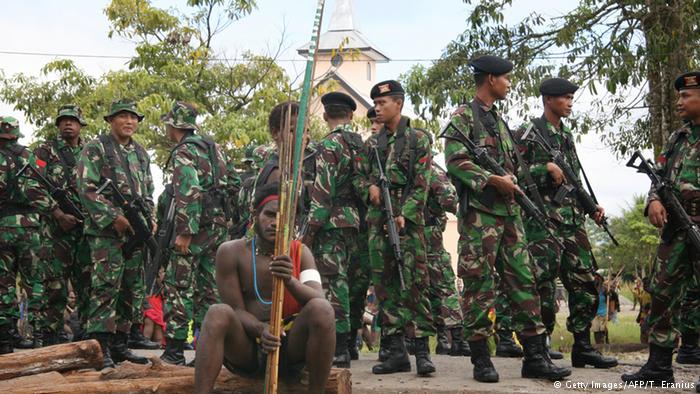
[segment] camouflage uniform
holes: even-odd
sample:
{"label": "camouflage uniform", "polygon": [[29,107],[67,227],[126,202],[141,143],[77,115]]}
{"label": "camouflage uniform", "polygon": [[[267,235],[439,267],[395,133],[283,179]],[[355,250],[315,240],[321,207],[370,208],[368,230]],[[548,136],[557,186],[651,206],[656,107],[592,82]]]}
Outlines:
{"label": "camouflage uniform", "polygon": [[[449,174],[453,181],[468,194],[468,209],[459,211],[459,254],[458,273],[464,283],[463,302],[465,337],[471,341],[477,341],[491,336],[494,331],[493,323],[488,319],[488,312],[494,305],[498,291],[498,277],[508,289],[508,298],[513,311],[517,311],[513,316],[513,329],[524,337],[528,337],[542,334],[545,330],[540,318],[540,301],[535,286],[534,269],[527,248],[519,205],[505,201],[493,187],[487,186],[487,180],[492,174],[478,165],[467,149],[459,142],[448,140],[446,147],[446,158]],[[479,146],[485,147],[491,157],[512,174],[515,170],[513,154],[515,148],[507,130],[507,126],[494,107],[487,111],[480,105],[473,103],[479,112],[480,123],[473,122],[472,108],[468,105],[462,106],[453,114],[452,122]]]}
{"label": "camouflage uniform", "polygon": [[[390,134],[384,129],[367,140],[365,150],[366,154],[362,159],[363,173],[369,174],[367,187],[361,189],[366,194],[370,185],[379,185],[379,172],[373,150],[376,146],[385,161],[384,171],[390,184],[390,190],[395,217],[403,216],[405,220],[404,233],[401,237],[401,246],[404,257],[404,265],[403,273],[406,289],[401,291],[397,270],[399,269],[389,242],[385,228],[387,218],[383,211],[383,206],[368,206],[367,220],[369,227],[369,255],[372,268],[372,280],[381,311],[381,323],[384,333],[389,336],[404,332],[410,338],[425,338],[436,334],[430,309],[429,286],[426,251],[424,209],[427,198],[431,164],[431,144],[429,136],[425,132],[409,127],[407,118],[403,117],[399,127],[395,133]],[[403,135],[403,150],[396,152],[397,135]],[[413,183],[409,178],[406,168],[411,168]]]}
{"label": "camouflage uniform", "polygon": [[[152,196],[154,189],[148,154],[133,138],[127,145],[120,145],[109,133],[87,143],[81,153],[77,168],[78,177],[77,186],[82,204],[88,215],[85,225],[85,233],[89,242],[92,262],[91,303],[87,318],[87,333],[129,333],[132,323],[139,323],[142,319],[142,306],[145,293],[143,255],[142,250],[137,250],[127,259],[120,250],[129,237],[119,236],[112,224],[118,215],[123,215],[123,210],[114,203],[112,190],[107,187],[101,194],[96,191],[109,179],[116,180],[115,185],[128,200],[140,200],[149,212],[146,223],[155,223],[154,208]],[[135,104],[122,101],[113,103],[111,116],[123,111],[135,112]],[[132,176],[130,181],[123,164],[127,165]],[[114,152],[107,153],[104,145],[110,145]],[[136,189],[132,190],[131,181]]]}
{"label": "camouflage uniform", "polygon": [[[596,267],[585,228],[585,213],[573,194],[567,197],[560,206],[553,200],[558,190],[545,166],[552,160],[545,150],[534,142],[521,142],[520,148],[529,171],[545,204],[545,213],[557,227],[553,231],[566,248],[562,252],[546,231],[531,217],[524,222],[531,253],[537,265],[539,274],[537,279],[541,300],[542,317],[549,333],[553,331],[556,321],[555,281],[558,274],[568,292],[570,313],[567,319],[567,329],[572,333],[584,331],[589,327],[596,314],[598,299],[595,283],[594,274]],[[543,137],[551,142],[554,148],[560,150],[578,178],[582,167],[577,158],[573,136],[569,128],[562,122],[560,130],[556,129],[551,123],[542,118],[546,125],[546,133]],[[534,123],[530,122],[519,129],[516,134],[521,135],[529,127],[536,127]]]}
{"label": "camouflage uniform", "polygon": [[369,259],[368,230],[366,219],[367,208],[364,205],[359,207],[360,218],[359,229],[356,239],[356,253],[351,257],[348,269],[349,301],[349,314],[351,334],[363,327],[363,318],[367,294],[371,281],[371,264]]}
{"label": "camouflage uniform", "polygon": [[[49,258],[42,270],[45,296],[47,301],[43,328],[50,331],[57,332],[63,328],[64,314],[67,303],[67,284],[70,279],[77,299],[77,306],[80,316],[84,319],[90,300],[90,287],[91,265],[89,245],[83,234],[83,226],[79,224],[68,232],[63,231],[54,219],[47,221],[49,235],[48,240]],[[42,173],[54,186],[66,190],[70,199],[76,207],[81,208],[81,203],[77,192],[75,167],[83,146],[82,139],[76,147],[71,147],[61,137],[45,142],[39,145],[34,152],[36,156],[39,169]],[[45,196],[55,202],[47,192]]]}
{"label": "camouflage uniform", "polygon": [[[165,290],[165,306],[166,338],[187,340],[189,321],[194,318],[196,324],[202,322],[209,305],[219,302],[219,296],[215,286],[215,268],[214,259],[218,246],[226,240],[226,219],[223,206],[226,202],[227,178],[226,160],[220,148],[211,139],[189,132],[172,151],[168,165],[172,164],[172,183],[175,207],[175,235],[188,235],[192,237],[188,255],[172,250],[166,272],[164,284]],[[195,130],[195,117],[189,108],[176,103],[164,123],[180,129]],[[197,317],[192,310],[192,305],[196,305]],[[212,153],[218,155],[214,159]],[[186,300],[194,300],[191,304]]]}
{"label": "camouflage uniform", "polygon": [[336,320],[336,332],[341,334],[350,332],[348,272],[350,262],[357,252],[357,234],[359,223],[357,204],[356,180],[358,175],[356,157],[362,146],[362,139],[353,129],[352,124],[345,124],[336,128],[317,144],[315,180],[309,191],[310,201],[310,208],[308,216],[308,235],[313,238],[313,251],[326,295],[334,309]]}
{"label": "camouflage uniform", "polygon": [[20,274],[20,286],[26,291],[28,299],[29,323],[36,331],[43,301],[41,278],[37,276],[39,259],[37,254],[41,245],[39,233],[41,225],[39,213],[47,214],[58,207],[51,200],[47,199],[29,170],[18,177],[17,174],[25,165],[36,162],[31,152],[16,142],[20,136],[18,121],[11,117],[0,117],[0,209],[0,339],[3,343],[3,352],[12,350],[9,340],[8,332],[19,318],[19,312],[17,302],[17,274]]}
{"label": "camouflage uniform", "polygon": [[[676,223],[668,222],[663,230],[662,238],[653,267],[651,285],[652,305],[647,321],[650,328],[649,335],[649,343],[665,348],[674,348],[678,338],[678,330],[672,323],[675,316],[679,314],[684,296],[689,291],[697,288],[700,278],[700,257],[687,240],[684,231]],[[690,216],[695,220],[700,214],[698,207],[700,196],[700,176],[697,170],[699,166],[698,152],[700,152],[700,124],[685,127],[671,135],[669,142],[661,157],[661,165],[660,174],[665,175],[673,186],[674,191]],[[649,202],[660,199],[652,186],[648,198]],[[687,327],[694,325],[697,329],[699,322],[682,324]]]}
{"label": "camouflage uniform", "polygon": [[444,170],[433,164],[430,177],[428,197],[425,210],[425,234],[427,245],[428,270],[430,281],[430,294],[432,313],[437,326],[449,329],[460,326],[462,322],[462,316],[455,284],[455,274],[452,266],[450,254],[445,250],[443,242],[443,234],[445,230],[447,221],[446,212],[456,213],[458,201],[455,189],[449,180]]}

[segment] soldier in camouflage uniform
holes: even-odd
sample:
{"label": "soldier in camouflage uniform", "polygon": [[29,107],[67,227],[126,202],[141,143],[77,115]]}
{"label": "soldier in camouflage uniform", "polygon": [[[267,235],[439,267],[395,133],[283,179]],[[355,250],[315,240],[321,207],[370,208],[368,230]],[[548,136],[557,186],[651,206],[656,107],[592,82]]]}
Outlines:
{"label": "soldier in camouflage uniform", "polygon": [[676,362],[680,364],[691,364],[696,365],[700,364],[700,348],[698,345],[698,337],[700,326],[700,283],[696,282],[688,286],[686,294],[681,305],[681,313],[675,317],[677,322],[673,325],[677,327],[681,337],[681,341],[676,358]]}
{"label": "soldier in camouflage uniform", "polygon": [[[504,282],[499,280],[499,291],[495,303],[497,343],[495,353],[496,357],[503,357],[518,358],[523,357],[524,354],[521,347],[515,341],[513,335],[512,314],[507,293],[508,289],[503,287]],[[537,278],[537,272],[539,272],[535,266],[535,277]],[[555,359],[552,355],[550,350],[550,358]]]}
{"label": "soldier in camouflage uniform", "polygon": [[[458,200],[455,189],[444,170],[433,162],[430,176],[427,202],[425,208],[425,235],[427,246],[428,271],[430,280],[430,289],[429,294],[433,318],[436,323],[437,337],[436,354],[450,354],[454,356],[461,356],[469,352],[467,343],[462,340],[462,315],[455,283],[456,276],[452,267],[450,254],[444,249],[443,236],[447,222],[446,212],[457,213]],[[451,348],[447,339],[447,330],[451,332],[452,342]]]}
{"label": "soldier in camouflage uniform", "polygon": [[353,113],[356,108],[356,102],[349,96],[340,92],[330,92],[321,97],[321,101],[324,106],[324,118],[331,132],[317,143],[315,180],[309,191],[311,203],[308,218],[308,228],[304,237],[304,243],[311,248],[315,257],[325,293],[335,312],[336,332],[336,344],[334,365],[343,368],[349,368],[351,359],[348,347],[348,337],[351,327],[349,317],[349,294],[348,271],[351,260],[357,253],[357,240],[359,223],[357,183],[359,163],[356,159],[363,147],[362,137],[354,131],[352,124]]}
{"label": "soldier in camouflage uniform", "polygon": [[86,144],[81,153],[77,168],[78,178],[77,186],[82,204],[88,215],[84,230],[88,240],[93,264],[91,286],[91,303],[87,318],[87,334],[100,342],[104,355],[103,368],[112,367],[117,362],[125,360],[146,364],[148,359],[133,354],[128,348],[128,334],[132,326],[142,321],[142,306],[145,293],[143,248],[137,249],[129,256],[123,255],[122,248],[134,232],[131,224],[120,207],[116,204],[113,189],[106,187],[108,179],[130,201],[134,201],[143,207],[147,214],[142,219],[155,227],[155,216],[152,194],[154,189],[148,154],[133,138],[143,114],[139,113],[134,102],[127,100],[119,100],[112,103],[110,113],[103,118],[110,124],[111,131]]}
{"label": "soldier in camouflage uniform", "polygon": [[[499,57],[486,55],[472,60],[470,64],[474,70],[477,91],[475,99],[469,104],[460,106],[450,121],[477,145],[486,148],[489,156],[503,167],[508,174],[503,176],[495,175],[481,166],[467,148],[458,141],[448,140],[446,146],[446,160],[449,174],[462,197],[467,193],[468,203],[459,213],[459,254],[458,273],[464,283],[463,301],[465,336],[469,340],[474,379],[484,382],[497,382],[499,377],[491,361],[486,341],[494,332],[493,324],[488,317],[488,312],[494,305],[498,291],[498,277],[508,289],[508,298],[513,312],[513,326],[524,346],[524,356],[521,377],[559,379],[570,374],[570,370],[558,367],[551,362],[544,346],[545,329],[540,317],[540,302],[535,285],[534,268],[527,249],[520,207],[513,201],[515,193],[521,193],[514,175],[516,170],[515,147],[506,124],[493,104],[505,98],[510,87],[508,74],[512,69],[512,63]],[[450,128],[447,135],[455,135],[455,128]]]}
{"label": "soldier in camouflage uniform", "polygon": [[[568,292],[570,313],[567,322],[567,329],[574,334],[574,344],[572,348],[572,366],[577,367],[591,365],[597,368],[610,368],[617,365],[617,359],[603,355],[590,344],[590,325],[595,317],[599,299],[593,272],[597,269],[585,228],[586,215],[573,193],[558,202],[555,197],[565,181],[562,170],[553,162],[549,153],[533,141],[522,141],[518,138],[526,168],[535,184],[538,196],[532,196],[534,201],[543,201],[545,213],[556,227],[553,232],[565,246],[565,250],[560,250],[544,229],[531,217],[524,222],[531,253],[539,269],[538,285],[541,302],[542,318],[550,336],[556,323],[555,279],[559,276]],[[545,113],[538,119],[533,119],[516,133],[520,137],[529,129],[538,134],[565,155],[567,161],[578,178],[581,170],[571,130],[561,121],[570,115],[575,91],[579,87],[564,79],[551,77],[540,84]],[[604,210],[600,206],[592,218],[598,222],[604,215]],[[581,180],[577,178],[577,184],[582,185]]]}
{"label": "soldier in camouflage uniform", "polygon": [[165,290],[164,317],[166,324],[166,348],[160,359],[171,364],[185,365],[184,345],[188,335],[189,322],[194,319],[197,324],[201,323],[200,317],[195,318],[192,308],[193,304],[197,306],[197,314],[203,316],[210,305],[220,302],[214,283],[214,259],[218,246],[226,240],[227,226],[224,208],[227,201],[227,175],[226,160],[217,144],[211,138],[195,134],[197,111],[191,104],[178,101],[162,119],[167,126],[167,135],[171,141],[177,143],[171,152],[166,168],[172,171],[171,183],[175,208],[175,224],[173,249],[166,271],[164,285]]}
{"label": "soldier in camouflage uniform", "polygon": [[[386,335],[385,342],[391,353],[387,360],[373,367],[373,373],[382,374],[409,371],[411,367],[403,338],[404,334],[414,340],[417,371],[422,376],[435,372],[435,368],[429,356],[428,337],[435,334],[428,291],[429,287],[426,252],[424,209],[426,203],[431,164],[431,140],[425,132],[410,127],[408,118],[400,116],[404,101],[404,90],[397,81],[384,81],[374,86],[371,91],[378,120],[386,125],[379,133],[371,136],[366,143],[365,155],[361,156],[362,174],[369,174],[365,180],[367,187],[360,187],[364,194],[362,199],[370,202],[367,215],[369,230],[369,253],[372,270],[372,279],[381,311],[381,324]],[[389,184],[393,212],[401,238],[404,266],[402,270],[406,288],[401,290],[398,272],[400,265],[396,260],[385,228],[387,217],[383,210],[380,183],[380,173],[375,153],[376,148]]]}
{"label": "soldier in camouflage uniform", "polygon": [[[43,302],[41,280],[37,275],[39,260],[37,253],[41,245],[39,230],[41,225],[39,213],[48,216],[57,209],[57,205],[45,197],[31,171],[24,166],[33,164],[35,160],[31,152],[17,142],[21,136],[17,119],[4,115],[0,120],[0,354],[10,353],[14,350],[11,331],[19,318],[16,283],[18,272],[20,276],[20,285],[26,291],[28,298],[29,323],[35,334],[39,336],[38,320]],[[21,170],[25,170],[22,174],[18,174]]]}
{"label": "soldier in camouflage uniform", "polygon": [[[650,287],[652,299],[650,311],[647,320],[649,327],[649,357],[645,365],[636,373],[622,375],[622,380],[626,382],[652,381],[657,385],[674,381],[672,362],[672,355],[678,339],[678,330],[672,325],[673,317],[679,313],[682,301],[688,290],[698,286],[700,282],[700,257],[687,237],[684,228],[667,215],[667,210],[653,185],[648,196],[648,203],[645,211],[651,224],[662,229],[661,242],[654,262]],[[696,223],[700,214],[700,160],[698,156],[700,152],[700,70],[678,76],[674,84],[678,94],[677,108],[680,116],[686,123],[683,127],[672,134],[659,160],[659,175],[667,179],[674,193],[681,203],[686,212]]]}
{"label": "soldier in camouflage uniform", "polygon": [[[53,220],[46,221],[49,236],[47,240],[48,257],[42,270],[44,293],[46,298],[44,315],[42,317],[42,336],[44,346],[52,345],[58,342],[58,334],[63,328],[65,310],[68,298],[67,286],[69,279],[77,297],[77,309],[84,326],[89,301],[91,266],[89,246],[83,235],[82,223],[78,218],[57,208],[54,213]],[[81,109],[76,105],[64,105],[59,109],[55,123],[60,132],[59,136],[41,143],[34,151],[38,171],[55,187],[64,190],[72,203],[80,209],[81,205],[77,190],[75,168],[84,143],[80,134],[81,128],[87,124],[83,118]],[[48,188],[42,185],[42,190],[47,198],[55,205],[59,204],[49,193]]]}

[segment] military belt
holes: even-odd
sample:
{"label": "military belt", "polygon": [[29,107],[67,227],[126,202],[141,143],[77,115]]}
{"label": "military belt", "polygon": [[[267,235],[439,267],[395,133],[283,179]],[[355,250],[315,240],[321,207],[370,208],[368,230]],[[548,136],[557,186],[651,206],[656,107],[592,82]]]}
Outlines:
{"label": "military belt", "polygon": [[683,207],[687,214],[692,217],[700,216],[700,199],[693,199],[689,200],[684,200],[683,203]]}

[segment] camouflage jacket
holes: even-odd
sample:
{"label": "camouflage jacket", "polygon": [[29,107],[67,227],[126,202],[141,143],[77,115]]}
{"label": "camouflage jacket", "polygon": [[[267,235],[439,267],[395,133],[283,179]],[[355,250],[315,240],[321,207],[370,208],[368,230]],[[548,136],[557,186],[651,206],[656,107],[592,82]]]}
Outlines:
{"label": "camouflage jacket", "polygon": [[[150,160],[145,150],[132,139],[127,145],[122,145],[116,142],[112,136],[108,135],[112,142],[115,149],[120,151],[127,161],[133,179],[135,196],[132,196],[131,186],[123,167],[118,152],[114,163],[109,163],[108,156],[100,139],[95,139],[87,143],[82,150],[77,167],[77,188],[84,209],[88,214],[85,227],[85,234],[117,237],[117,233],[112,224],[118,215],[123,215],[122,210],[113,203],[112,191],[108,187],[101,193],[97,193],[98,189],[109,179],[115,177],[117,181],[115,185],[127,199],[137,198],[142,200],[150,214],[145,220],[155,223],[154,203],[152,197],[154,189],[150,166]],[[115,174],[111,174],[114,167]],[[142,152],[137,154],[137,149]]]}
{"label": "camouflage jacket", "polygon": [[0,227],[40,227],[40,214],[49,215],[57,206],[51,199],[47,198],[46,194],[32,175],[31,171],[27,171],[18,177],[17,173],[28,163],[35,163],[35,158],[29,150],[13,141],[0,146]]}
{"label": "camouflage jacket", "polygon": [[[213,160],[209,151],[209,146],[202,136],[196,134],[192,134],[185,137],[172,151],[167,167],[173,166],[171,179],[173,187],[175,206],[175,234],[180,235],[194,235],[200,232],[200,227],[213,223],[222,226],[226,226],[226,217],[224,211],[224,204],[228,204],[228,169],[226,163],[226,159],[217,144],[214,150],[218,159]],[[212,168],[215,161],[218,168]],[[207,143],[214,143],[210,139]]]}
{"label": "camouflage jacket", "polygon": [[[571,193],[560,206],[553,201],[558,189],[554,184],[553,180],[546,168],[547,163],[552,161],[551,156],[537,143],[530,141],[523,141],[519,138],[524,134],[528,127],[536,127],[534,123],[530,121],[518,129],[515,134],[525,165],[529,171],[545,204],[546,214],[552,219],[560,223],[573,225],[582,223],[585,219],[585,214],[575,197],[575,193]],[[550,143],[565,156],[567,162],[577,176],[576,180],[580,183],[580,176],[581,166],[578,160],[573,136],[569,128],[562,121],[560,130],[556,129],[551,123],[545,120]],[[522,172],[518,177],[524,180]],[[538,129],[536,132],[543,133]]]}
{"label": "camouflage jacket", "polygon": [[[402,117],[402,121],[396,132],[390,134],[385,127],[378,133],[369,137],[365,144],[365,153],[361,159],[361,165],[365,168],[361,171],[368,176],[364,185],[380,185],[380,176],[373,148],[378,147],[380,157],[384,162],[384,172],[389,182],[392,199],[392,206],[395,216],[402,216],[407,220],[421,226],[425,225],[424,210],[427,199],[432,158],[430,137],[422,130],[411,128],[408,122],[408,118]],[[400,153],[395,150],[398,133],[404,133],[404,147]],[[413,179],[412,186],[409,182],[409,168],[411,168]],[[368,212],[368,220],[371,211],[382,208],[371,206]],[[382,153],[383,140],[386,140],[386,152]],[[415,146],[413,154],[411,145]],[[366,191],[362,197],[367,196]]]}
{"label": "camouflage jacket", "polygon": [[[673,186],[674,192],[681,201],[697,200],[700,199],[700,125],[687,125],[671,135],[665,148],[659,158],[660,174],[666,177]],[[648,197],[648,203],[652,201],[660,199],[654,187],[652,185]]]}
{"label": "camouflage jacket", "polygon": [[359,216],[357,207],[358,201],[356,190],[358,173],[357,168],[356,153],[362,150],[362,139],[353,129],[352,124],[344,124],[334,130],[315,145],[316,151],[316,168],[315,179],[309,190],[310,203],[309,218],[308,222],[310,227],[315,229],[348,228],[359,228]]}
{"label": "camouflage jacket", "polygon": [[[513,202],[508,202],[492,187],[487,185],[488,178],[494,174],[482,167],[476,162],[476,158],[461,143],[447,139],[445,151],[448,174],[453,181],[461,183],[468,194],[469,207],[498,216],[520,215],[519,207]],[[459,107],[452,116],[451,122],[465,133],[467,137],[477,145],[486,149],[489,155],[504,168],[506,173],[515,174],[514,144],[508,133],[507,125],[493,105],[487,112],[481,105],[477,105],[481,127],[475,127],[476,123],[473,116],[471,104]],[[454,135],[456,131],[451,129],[450,134]]]}
{"label": "camouflage jacket", "polygon": [[[56,138],[42,143],[33,151],[37,160],[36,168],[56,187],[65,189],[72,202],[80,209],[81,204],[77,189],[77,176],[76,169],[80,154],[84,145],[82,138],[77,147],[72,147],[65,142],[62,138]],[[53,199],[46,190],[47,197],[57,204]]]}
{"label": "camouflage jacket", "polygon": [[273,141],[266,144],[257,146],[253,151],[252,156],[253,162],[255,167],[259,170],[263,168],[264,164],[268,161],[271,156],[277,152],[277,148]]}
{"label": "camouflage jacket", "polygon": [[430,176],[427,203],[426,201],[425,216],[426,226],[437,227],[440,231],[444,231],[447,221],[447,217],[446,212],[450,212],[456,215],[458,202],[456,191],[444,170],[433,163]]}

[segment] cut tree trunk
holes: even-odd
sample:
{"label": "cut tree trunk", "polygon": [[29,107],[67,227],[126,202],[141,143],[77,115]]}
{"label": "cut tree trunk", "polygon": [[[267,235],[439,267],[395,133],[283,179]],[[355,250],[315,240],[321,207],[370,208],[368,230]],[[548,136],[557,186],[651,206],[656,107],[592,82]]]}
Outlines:
{"label": "cut tree trunk", "polygon": [[101,347],[96,340],[80,341],[13,353],[0,356],[0,380],[5,380],[23,376],[39,374],[52,371],[64,371],[88,368],[98,368],[102,365],[103,357]]}

